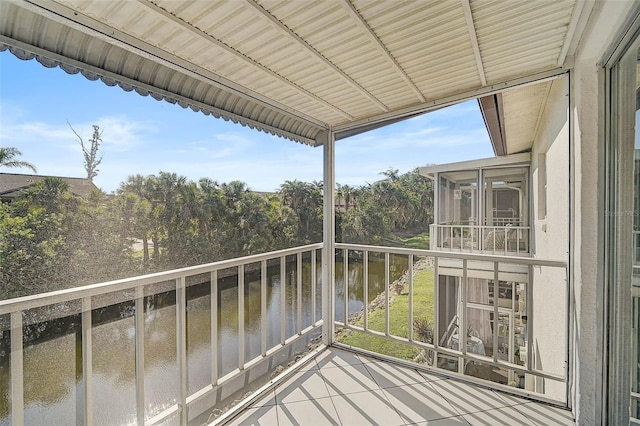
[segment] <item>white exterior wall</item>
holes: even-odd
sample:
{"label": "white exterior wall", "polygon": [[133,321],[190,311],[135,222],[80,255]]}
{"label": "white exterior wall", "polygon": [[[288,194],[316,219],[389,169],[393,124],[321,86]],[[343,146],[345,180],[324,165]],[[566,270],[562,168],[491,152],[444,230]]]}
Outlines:
{"label": "white exterior wall", "polygon": [[605,106],[603,74],[598,64],[620,30],[634,4],[633,2],[597,2],[577,49],[572,72],[570,113],[571,121],[571,144],[573,167],[571,179],[573,196],[571,226],[573,233],[571,247],[572,253],[571,257],[574,317],[573,355],[574,373],[572,388],[574,411],[578,424],[600,424],[602,417],[601,406],[603,375],[602,364],[603,352],[602,343],[604,316],[603,282],[600,275],[603,264],[601,256],[603,213],[602,193],[604,185],[600,171],[603,164],[601,147],[604,142],[604,122],[601,109]]}
{"label": "white exterior wall", "polygon": [[[569,245],[569,96],[569,77],[552,80],[551,86],[532,150],[532,159],[533,227],[535,247],[535,257],[549,259],[568,261]],[[564,376],[566,372],[566,363],[567,321],[568,316],[566,271],[556,268],[533,268],[533,301],[533,355],[536,368],[546,372]],[[548,397],[562,401],[566,400],[565,383],[547,379],[533,380],[529,377],[526,384],[527,388],[543,394]],[[547,215],[541,218],[538,206],[544,189],[539,186],[539,174],[544,173],[541,169],[545,165],[539,163],[539,157],[543,153],[546,157],[546,195]]]}

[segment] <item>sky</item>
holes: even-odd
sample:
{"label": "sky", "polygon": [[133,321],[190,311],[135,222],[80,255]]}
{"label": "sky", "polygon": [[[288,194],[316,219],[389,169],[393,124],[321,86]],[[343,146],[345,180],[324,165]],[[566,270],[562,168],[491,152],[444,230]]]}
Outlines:
{"label": "sky", "polygon": [[[106,192],[113,192],[128,176],[136,174],[149,175],[160,171],[174,172],[196,182],[200,177],[208,177],[221,183],[239,179],[256,191],[276,191],[285,180],[322,181],[322,148],[314,148],[161,101],[87,79],[80,74],[70,75],[59,68],[46,68],[35,60],[20,60],[6,50],[0,53],[0,147],[17,147],[22,153],[21,160],[35,164],[40,175],[86,177],[83,154],[78,140],[69,125],[87,142],[93,131],[92,125],[97,124],[103,133],[99,152],[103,157],[94,183]],[[363,185],[382,179],[381,173],[391,168],[403,173],[420,166],[492,157],[493,151],[477,104],[474,100],[336,142],[336,182],[353,186]],[[2,172],[31,173],[27,168],[2,168]]]}

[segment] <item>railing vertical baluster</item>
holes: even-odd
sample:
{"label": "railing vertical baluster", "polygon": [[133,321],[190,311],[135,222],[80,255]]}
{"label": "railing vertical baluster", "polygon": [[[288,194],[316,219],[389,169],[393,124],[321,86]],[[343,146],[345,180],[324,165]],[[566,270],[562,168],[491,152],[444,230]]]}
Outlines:
{"label": "railing vertical baluster", "polygon": [[[439,258],[434,256],[433,261],[433,272],[434,294],[434,303],[435,329],[433,332],[433,344],[436,349],[434,352],[433,367],[438,365],[437,361],[438,355],[437,350],[439,346],[440,340],[440,310],[441,300],[438,269],[438,264]],[[448,306],[448,299],[446,305],[444,306]]]}
{"label": "railing vertical baluster", "polygon": [[460,291],[462,308],[461,307],[460,324],[458,334],[459,349],[465,357],[460,357],[458,361],[458,371],[460,374],[464,374],[465,365],[465,361],[467,353],[467,306],[468,272],[468,263],[467,259],[463,259],[463,274],[461,282],[462,287]]}
{"label": "railing vertical baluster", "polygon": [[369,253],[368,251],[364,251],[363,262],[363,292],[364,314],[364,330],[368,330],[368,309],[369,305],[368,298],[368,285],[369,281],[368,272],[369,267],[368,263]]}
{"label": "railing vertical baluster", "polygon": [[[515,360],[514,355],[515,350],[514,346],[515,342],[514,317],[513,310],[509,314],[509,346],[508,361],[513,364]],[[512,383],[514,375],[514,370],[509,369],[508,372],[508,381]]]}
{"label": "railing vertical baluster", "polygon": [[494,227],[492,227],[493,247],[492,254],[495,254],[496,250],[496,239],[497,229],[494,225]]}
{"label": "railing vertical baluster", "polygon": [[237,269],[238,277],[238,353],[238,370],[244,370],[245,358],[245,292],[245,282],[244,265],[239,265]]}
{"label": "railing vertical baluster", "polygon": [[23,369],[24,365],[23,350],[23,324],[22,311],[19,311],[10,313],[11,343],[11,354],[10,358],[11,378],[11,393],[12,399],[11,403],[12,413],[12,424],[21,426],[24,425],[24,382]]}
{"label": "railing vertical baluster", "polygon": [[298,252],[297,255],[297,332],[300,336],[302,332],[302,252]]}
{"label": "railing vertical baluster", "polygon": [[286,257],[281,255],[280,262],[280,285],[281,295],[280,301],[281,319],[281,330],[280,328],[281,336],[281,344],[284,345],[286,340]]}
{"label": "railing vertical baluster", "polygon": [[474,237],[476,228],[475,225],[471,225],[469,226],[470,236],[470,240],[471,238],[470,244],[470,248],[469,246],[470,251],[476,250],[475,249],[474,242],[475,238]]}
{"label": "railing vertical baluster", "polygon": [[348,252],[347,248],[342,250],[343,256],[343,285],[344,293],[343,291],[344,299],[344,321],[345,327],[348,323],[348,302],[349,298],[348,285],[349,285],[348,280]]}
{"label": "railing vertical baluster", "polygon": [[449,226],[449,235],[450,233],[449,239],[450,243],[449,244],[450,248],[452,249],[456,248],[454,247],[454,243],[453,234],[454,236],[453,230],[453,226]]}
{"label": "railing vertical baluster", "polygon": [[188,421],[188,412],[186,400],[187,398],[187,349],[186,345],[187,337],[187,330],[186,307],[187,302],[186,291],[186,281],[184,276],[176,278],[176,341],[177,359],[179,370],[179,389],[180,425],[186,425]]}
{"label": "railing vertical baluster", "polygon": [[218,370],[218,355],[219,351],[218,342],[218,275],[217,270],[213,270],[210,275],[210,279],[211,295],[210,300],[211,304],[210,308],[211,312],[210,316],[211,330],[211,384],[215,386],[218,382],[219,375]]}
{"label": "railing vertical baluster", "polygon": [[413,341],[413,283],[413,263],[414,257],[411,253],[408,257],[408,279],[409,283],[408,288],[408,301],[409,305],[408,312],[408,337],[409,341]]}
{"label": "railing vertical baluster", "polygon": [[267,312],[267,261],[262,259],[261,264],[261,353],[264,358],[266,356],[267,348],[267,333],[268,329]]}
{"label": "railing vertical baluster", "polygon": [[92,360],[92,315],[91,296],[82,298],[82,364],[83,374],[84,424],[86,426],[91,426],[93,423],[93,383]]}
{"label": "railing vertical baluster", "polygon": [[316,313],[317,309],[317,305],[316,301],[317,293],[317,269],[316,261],[317,263],[316,253],[316,249],[312,249],[311,252],[311,301],[312,319],[312,323],[315,327],[317,320],[317,315]]}
{"label": "railing vertical baluster", "polygon": [[493,361],[497,362],[498,345],[499,333],[499,263],[496,261],[494,261],[494,297],[493,310],[494,321],[493,354]]}
{"label": "railing vertical baluster", "polygon": [[389,252],[385,252],[385,335],[389,337],[389,324],[390,320],[389,311],[389,296],[390,298],[389,290],[390,280],[389,276],[390,260],[390,256]]}
{"label": "railing vertical baluster", "polygon": [[526,326],[527,342],[526,369],[530,370],[534,368],[533,355],[533,326],[534,322],[533,313],[533,277],[534,269],[532,265],[529,265],[528,269],[529,269],[526,293],[526,305],[525,309],[527,316],[527,328]]}
{"label": "railing vertical baluster", "polygon": [[145,371],[144,361],[145,357],[144,330],[144,310],[145,306],[144,299],[144,286],[137,286],[135,290],[136,295],[135,304],[135,344],[136,348],[135,355],[136,381],[136,404],[137,420],[138,424],[144,424],[145,418],[145,391],[144,387]]}
{"label": "railing vertical baluster", "polygon": [[506,255],[508,251],[508,238],[507,227],[505,227],[503,228],[504,236],[504,241],[503,245],[504,255]]}

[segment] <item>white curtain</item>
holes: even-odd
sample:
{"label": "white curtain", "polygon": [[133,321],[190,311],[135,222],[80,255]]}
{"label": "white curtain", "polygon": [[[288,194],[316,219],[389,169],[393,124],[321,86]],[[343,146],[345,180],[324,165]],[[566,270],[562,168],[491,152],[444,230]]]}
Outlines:
{"label": "white curtain", "polygon": [[[493,343],[493,336],[491,328],[490,315],[490,311],[488,311],[472,308],[467,308],[467,325],[472,327],[475,335],[483,341],[485,348],[490,349]],[[467,291],[467,302],[486,305],[489,306],[489,280],[476,278],[468,278]]]}

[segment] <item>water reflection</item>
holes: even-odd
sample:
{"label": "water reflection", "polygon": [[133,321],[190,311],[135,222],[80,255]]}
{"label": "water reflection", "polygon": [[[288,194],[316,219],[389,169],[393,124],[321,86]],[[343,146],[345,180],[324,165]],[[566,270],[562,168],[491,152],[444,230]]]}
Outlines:
{"label": "water reflection", "polygon": [[[33,324],[29,330],[33,337],[24,341],[25,420],[26,424],[72,424],[82,417],[82,368],[81,315],[74,315]],[[132,300],[92,310],[94,422],[98,424],[134,424],[136,419],[135,394],[135,305]],[[149,418],[177,402],[179,382],[176,354],[176,322],[175,291],[163,291],[145,297],[144,327],[145,331],[145,416]],[[316,318],[321,319],[321,270],[319,262],[316,268],[316,294],[312,296],[310,259],[305,257],[302,267],[303,282],[301,298],[297,294],[297,267],[295,262],[287,262],[285,284],[281,285],[280,266],[269,267],[266,290],[267,349],[281,341],[282,290],[285,292],[284,309],[287,338],[298,332],[298,303],[301,303],[302,329],[312,324],[312,297],[316,297]],[[187,291],[187,350],[188,392],[192,393],[211,383],[211,353],[210,282],[204,281],[188,286]],[[238,276],[218,279],[218,374],[222,376],[238,367]],[[261,283],[259,273],[249,272],[245,274],[244,301],[245,360],[253,359],[262,352]],[[355,256],[350,262],[348,274],[349,297],[348,302],[350,315],[363,307],[363,261]],[[384,257],[373,257],[369,261],[369,302],[384,290]],[[9,331],[2,334],[0,357],[0,383],[4,389],[10,388]],[[344,320],[344,282],[342,261],[336,260],[336,320]],[[10,424],[10,391],[2,391],[0,395],[0,425]],[[406,257],[391,257],[392,281],[406,271]],[[51,330],[49,335],[36,336],[34,330]]]}

